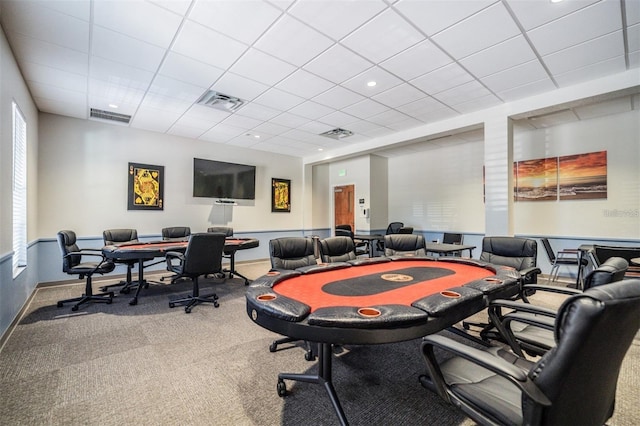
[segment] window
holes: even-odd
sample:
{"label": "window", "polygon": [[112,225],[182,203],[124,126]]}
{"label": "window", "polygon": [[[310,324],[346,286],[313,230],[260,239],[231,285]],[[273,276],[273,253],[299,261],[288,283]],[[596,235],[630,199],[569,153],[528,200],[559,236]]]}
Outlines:
{"label": "window", "polygon": [[14,278],[26,267],[27,262],[27,155],[26,122],[16,103],[12,102],[13,116],[13,194],[13,274]]}

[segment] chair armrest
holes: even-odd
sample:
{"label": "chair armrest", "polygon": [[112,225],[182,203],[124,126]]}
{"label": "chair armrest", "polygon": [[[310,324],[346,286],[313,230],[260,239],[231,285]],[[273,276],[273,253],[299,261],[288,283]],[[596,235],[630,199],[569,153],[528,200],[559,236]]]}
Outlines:
{"label": "chair armrest", "polygon": [[506,299],[497,299],[490,302],[488,307],[489,311],[500,312],[500,308],[506,308],[518,311],[536,314],[545,316],[555,318],[557,314],[557,311],[552,309],[539,306],[528,303]]}
{"label": "chair armrest", "polygon": [[531,275],[536,275],[541,274],[542,270],[538,267],[529,267],[518,271],[522,279],[523,278],[524,278]]}
{"label": "chair armrest", "polygon": [[529,289],[539,291],[545,291],[555,293],[564,294],[569,296],[582,293],[580,290],[576,289],[558,286],[554,286],[534,284],[525,284],[523,287],[524,291]]}
{"label": "chair armrest", "polygon": [[503,321],[504,325],[508,328],[510,323],[514,321],[531,325],[548,330],[554,331],[555,327],[555,318],[545,317],[547,316],[541,316],[530,313],[516,312],[506,314]]}
{"label": "chair armrest", "polygon": [[495,356],[482,350],[465,345],[461,343],[440,335],[431,335],[423,338],[422,347],[423,354],[430,372],[431,377],[438,390],[443,390],[447,387],[437,361],[433,352],[433,348],[437,347],[445,351],[467,360],[481,367],[491,371],[515,384],[521,390],[530,398],[538,404],[546,406],[552,405],[550,401],[528,376],[526,371],[501,358]]}
{"label": "chair armrest", "polygon": [[168,269],[173,266],[173,261],[178,260],[178,264],[182,263],[184,260],[184,253],[173,251],[169,251],[165,253],[165,260],[167,264]]}

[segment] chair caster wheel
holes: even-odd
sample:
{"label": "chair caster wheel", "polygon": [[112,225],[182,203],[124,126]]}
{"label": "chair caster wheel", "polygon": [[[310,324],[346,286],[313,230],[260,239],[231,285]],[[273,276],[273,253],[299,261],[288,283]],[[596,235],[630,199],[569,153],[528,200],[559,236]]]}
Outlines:
{"label": "chair caster wheel", "polygon": [[276,352],[277,348],[277,346],[275,342],[269,345],[269,351],[272,352]]}
{"label": "chair caster wheel", "polygon": [[63,306],[63,303],[61,302],[57,302],[57,306],[58,308]]}
{"label": "chair caster wheel", "polygon": [[216,301],[214,301],[214,307],[217,308],[219,307],[219,303]]}
{"label": "chair caster wheel", "polygon": [[175,307],[175,303],[170,302],[169,305],[170,308],[174,308]]}
{"label": "chair caster wheel", "polygon": [[189,314],[190,312],[191,314],[191,308],[185,308],[185,313]]}
{"label": "chair caster wheel", "polygon": [[304,357],[306,361],[312,361],[316,358],[315,357],[311,351],[305,353]]}
{"label": "chair caster wheel", "polygon": [[277,392],[278,396],[283,397],[284,397],[287,395],[287,391],[285,382],[281,380],[279,380],[277,384]]}
{"label": "chair caster wheel", "polygon": [[76,305],[72,307],[71,310],[74,311],[78,311],[79,307]]}

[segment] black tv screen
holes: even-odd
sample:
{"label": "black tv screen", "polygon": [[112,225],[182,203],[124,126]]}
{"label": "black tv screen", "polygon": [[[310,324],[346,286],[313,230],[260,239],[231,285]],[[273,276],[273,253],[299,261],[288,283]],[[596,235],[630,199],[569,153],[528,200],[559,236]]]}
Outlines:
{"label": "black tv screen", "polygon": [[193,175],[193,197],[201,197],[225,199],[247,199],[251,200],[255,199],[255,166],[209,160],[194,158]]}

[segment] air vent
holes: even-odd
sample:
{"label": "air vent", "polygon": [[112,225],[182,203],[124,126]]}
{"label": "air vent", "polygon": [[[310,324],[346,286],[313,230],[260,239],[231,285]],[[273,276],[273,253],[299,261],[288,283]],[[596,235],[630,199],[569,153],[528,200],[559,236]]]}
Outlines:
{"label": "air vent", "polygon": [[335,139],[343,139],[345,138],[353,135],[353,132],[345,129],[340,128],[336,128],[329,131],[320,134],[320,136],[323,136]]}
{"label": "air vent", "polygon": [[104,120],[113,121],[121,123],[129,124],[131,119],[130,115],[116,113],[99,109],[91,108],[90,111],[90,118],[96,118]]}
{"label": "air vent", "polygon": [[247,102],[237,97],[231,96],[218,92],[210,90],[206,92],[197,100],[197,104],[198,104],[218,109],[230,112],[234,112]]}

